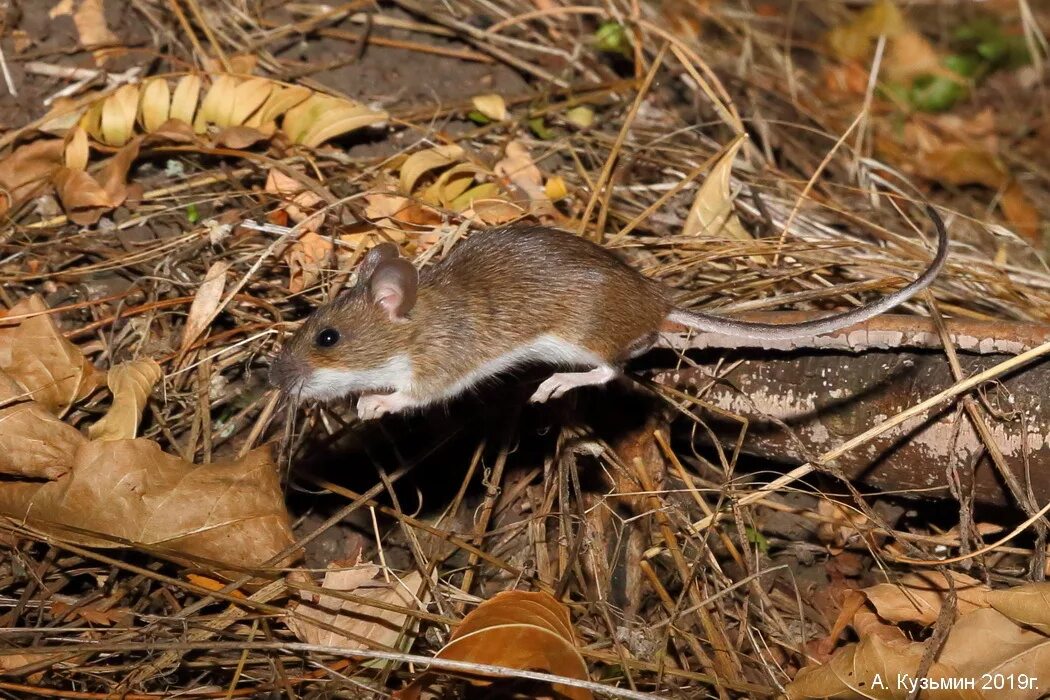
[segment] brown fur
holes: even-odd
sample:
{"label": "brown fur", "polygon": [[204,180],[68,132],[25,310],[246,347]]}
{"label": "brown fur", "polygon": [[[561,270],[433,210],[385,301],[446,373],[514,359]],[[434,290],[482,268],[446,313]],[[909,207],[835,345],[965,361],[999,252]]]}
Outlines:
{"label": "brown fur", "polygon": [[[673,305],[665,287],[640,274],[607,249],[568,233],[543,227],[515,226],[478,232],[456,246],[442,262],[421,271],[416,302],[404,320],[392,320],[371,300],[366,280],[315,312],[288,343],[274,367],[275,381],[288,388],[302,373],[321,368],[376,369],[398,353],[408,354],[415,374],[411,393],[420,398],[437,394],[486,362],[544,335],[554,335],[586,349],[608,364],[617,365],[648,347]],[[314,339],[324,327],[339,330],[342,340],[332,348],[317,347]]]}

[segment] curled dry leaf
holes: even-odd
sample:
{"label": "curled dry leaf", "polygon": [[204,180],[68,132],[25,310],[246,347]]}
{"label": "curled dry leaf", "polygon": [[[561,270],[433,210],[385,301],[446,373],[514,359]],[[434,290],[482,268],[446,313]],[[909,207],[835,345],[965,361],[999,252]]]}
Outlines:
{"label": "curled dry leaf", "polygon": [[[933,624],[937,619],[949,588],[947,580],[942,573],[935,571],[921,571],[903,575],[897,583],[878,584],[862,590],[882,618],[894,622],[915,622],[926,625]],[[957,598],[957,611],[962,614],[989,604],[987,599],[990,589],[979,581],[963,574],[952,572]]]}
{"label": "curled dry leaf", "polygon": [[290,268],[289,291],[293,293],[298,293],[318,282],[325,265],[332,253],[333,245],[329,238],[320,235],[312,231],[306,231],[288,249],[285,255],[285,259]]}
{"label": "curled dry leaf", "polygon": [[388,114],[351,101],[314,92],[310,97],[288,110],[285,114],[282,124],[282,129],[293,142],[313,148],[330,139],[357,129],[383,122],[388,119]]}
{"label": "curled dry leaf", "polygon": [[507,115],[507,111],[506,104],[502,96],[495,94],[486,94],[476,96],[472,98],[472,103],[475,109],[490,120],[495,121],[503,121]]}
{"label": "curled dry leaf", "polygon": [[226,277],[229,267],[228,263],[221,261],[217,261],[210,266],[203,281],[195,294],[189,310],[184,328],[180,345],[180,353],[186,351],[200,336],[213,319],[223,295],[225,289]]}
{"label": "curled dry leaf", "polygon": [[403,237],[403,229],[417,230],[421,227],[431,227],[439,225],[443,220],[440,212],[406,197],[380,192],[365,195],[365,216],[376,225],[386,230],[388,234],[399,239]]}
{"label": "curled dry leaf", "polygon": [[[586,664],[579,652],[567,608],[545,592],[505,591],[484,602],[464,618],[451,637],[449,643],[436,654],[437,658],[500,666],[517,669],[539,670],[560,676],[585,680],[589,678]],[[591,692],[574,686],[554,684],[554,690],[566,697],[576,700],[590,700]],[[400,697],[406,700],[417,697],[429,681],[425,675],[403,691]]]}
{"label": "curled dry leaf", "polygon": [[735,156],[745,141],[742,137],[729,147],[713,167],[710,173],[699,189],[683,228],[683,234],[687,236],[705,235],[715,237],[727,237],[737,240],[748,241],[752,238],[744,229],[733,210],[731,186],[731,172]]}
{"label": "curled dry leaf", "polygon": [[434,169],[446,167],[460,160],[464,154],[463,148],[455,144],[448,144],[417,152],[408,157],[400,168],[400,191],[404,194],[411,194],[415,188],[417,182],[424,174]]}
{"label": "curled dry leaf", "polygon": [[320,216],[313,214],[313,210],[319,207],[324,201],[320,196],[309,190],[298,180],[276,169],[271,169],[268,174],[264,189],[269,193],[279,195],[285,202],[283,208],[294,222],[301,225],[299,229],[309,231],[317,231],[323,222]]}
{"label": "curled dry leaf", "polygon": [[101,547],[138,546],[154,548],[158,554],[179,561],[207,560],[235,567],[260,565],[292,544],[293,539],[276,468],[269,447],[258,448],[239,460],[195,465],[163,452],[155,442],[141,438],[132,440],[88,441],[70,455],[71,469],[61,480],[49,482],[0,482],[0,513],[81,545]]}
{"label": "curled dry leaf", "polygon": [[[293,607],[294,616],[289,619],[288,626],[297,637],[304,642],[353,650],[376,647],[365,644],[361,640],[371,641],[378,647],[397,648],[404,635],[409,611],[417,609],[427,601],[419,599],[422,592],[422,576],[416,571],[401,577],[391,576],[389,582],[380,576],[381,568],[369,562],[344,568],[330,565],[321,587],[329,593],[300,592],[300,602]],[[400,612],[370,605],[369,601],[405,609]],[[359,600],[349,600],[339,593],[351,594]],[[328,628],[317,626],[319,622]]]}
{"label": "curled dry leaf", "polygon": [[88,435],[93,440],[111,440],[130,439],[135,438],[146,402],[155,384],[164,376],[160,367],[153,359],[145,359],[120,364],[110,369],[107,375],[107,384],[114,398],[110,410],[100,419],[88,428]]}
{"label": "curled dry leaf", "polygon": [[62,139],[47,139],[35,141],[19,147],[0,161],[0,215],[36,196],[46,189],[58,168],[62,166],[65,144]]}
{"label": "curled dry leaf", "polygon": [[25,397],[34,400],[59,417],[76,401],[92,393],[100,384],[101,375],[79,350],[61,334],[50,315],[46,314],[47,307],[41,297],[35,295],[21,301],[9,310],[6,317],[30,316],[17,322],[17,326],[0,328],[0,369],[24,391]]}
{"label": "curled dry leaf", "polygon": [[70,220],[81,225],[95,224],[104,213],[124,203],[128,195],[127,174],[132,162],[137,158],[141,143],[141,137],[136,137],[125,145],[104,164],[96,179],[84,171],[65,167],[58,168],[52,177],[58,196]]}

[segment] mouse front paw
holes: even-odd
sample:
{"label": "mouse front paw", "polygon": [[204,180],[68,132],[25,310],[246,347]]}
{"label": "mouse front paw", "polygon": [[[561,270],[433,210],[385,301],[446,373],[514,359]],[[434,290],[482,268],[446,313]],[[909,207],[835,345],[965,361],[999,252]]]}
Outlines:
{"label": "mouse front paw", "polygon": [[361,396],[357,403],[357,412],[360,419],[366,421],[376,419],[389,413],[397,413],[413,405],[412,400],[399,392],[389,394],[377,394]]}

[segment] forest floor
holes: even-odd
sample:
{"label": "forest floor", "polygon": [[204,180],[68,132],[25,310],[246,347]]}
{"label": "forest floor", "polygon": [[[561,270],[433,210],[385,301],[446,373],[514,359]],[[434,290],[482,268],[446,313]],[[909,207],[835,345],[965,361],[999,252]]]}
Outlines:
{"label": "forest floor", "polygon": [[[943,3],[635,0],[354,1],[336,4],[233,0],[0,0],[0,696],[16,698],[449,697],[913,697],[917,682],[963,684],[959,697],[1041,698],[1050,693],[1050,596],[1046,509],[1050,507],[1050,365],[1050,272],[1045,263],[1050,230],[1050,5],[1030,0]],[[524,222],[554,226],[605,245],[677,291],[682,306],[776,322],[807,320],[873,300],[920,274],[935,252],[936,231],[925,202],[950,230],[950,260],[933,286],[891,313],[848,331],[781,347],[672,328],[617,381],[537,406],[527,399],[552,368],[525,367],[438,407],[362,422],[352,400],[294,402],[266,381],[275,353],[312,310],[356,283],[357,266],[377,244],[392,243],[419,267],[435,264],[475,229]],[[630,305],[615,295],[576,303]]]}

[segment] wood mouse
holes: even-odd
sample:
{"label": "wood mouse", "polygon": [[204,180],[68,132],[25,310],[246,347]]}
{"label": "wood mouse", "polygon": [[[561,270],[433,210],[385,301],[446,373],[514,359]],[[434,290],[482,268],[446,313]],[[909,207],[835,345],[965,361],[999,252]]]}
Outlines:
{"label": "wood mouse", "polygon": [[937,231],[938,249],[931,263],[919,278],[897,291],[865,306],[798,324],[770,324],[739,321],[677,308],[671,289],[637,271],[610,250],[570,233],[542,226],[518,225],[479,231],[457,244],[441,262],[418,271],[390,242],[377,245],[362,259],[357,284],[314,312],[284,346],[271,367],[270,382],[296,398],[327,400],[358,393],[357,413],[364,420],[448,400],[508,369],[531,362],[576,367],[577,371],[555,373],[541,384],[530,400],[541,403],[578,387],[604,384],[617,376],[626,362],[652,348],[665,321],[698,330],[762,340],[782,340],[831,332],[868,319],[901,303],[929,285],[944,266],[948,251],[948,236],[940,216],[929,205],[925,208]]}

